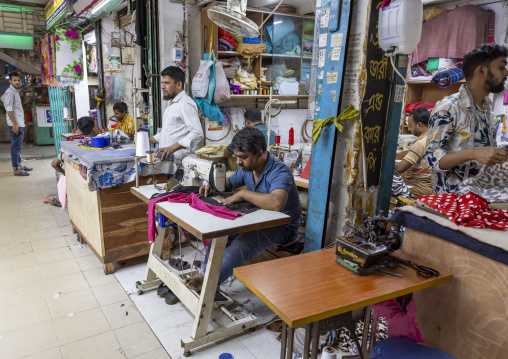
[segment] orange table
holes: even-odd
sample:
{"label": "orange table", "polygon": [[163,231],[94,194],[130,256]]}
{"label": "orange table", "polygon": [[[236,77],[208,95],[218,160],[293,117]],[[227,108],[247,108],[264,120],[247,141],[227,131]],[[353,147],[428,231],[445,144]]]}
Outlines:
{"label": "orange table", "polygon": [[[304,254],[246,266],[234,269],[235,276],[271,308],[283,321],[283,334],[281,344],[281,359],[286,355],[286,341],[288,341],[287,358],[292,358],[293,329],[306,324],[304,358],[308,358],[312,336],[312,358],[316,358],[319,334],[319,321],[390,299],[391,299],[444,283],[452,280],[452,274],[423,261],[399,251],[394,252],[394,255],[438,270],[442,274],[437,278],[424,278],[417,276],[416,271],[410,267],[405,270],[401,268],[391,269],[392,272],[402,274],[402,278],[378,272],[367,277],[358,276],[335,262],[335,247]],[[371,349],[366,347],[367,335],[364,331],[361,350],[366,358]],[[365,324],[370,322],[370,310],[366,309]],[[363,327],[368,331],[368,324]]]}

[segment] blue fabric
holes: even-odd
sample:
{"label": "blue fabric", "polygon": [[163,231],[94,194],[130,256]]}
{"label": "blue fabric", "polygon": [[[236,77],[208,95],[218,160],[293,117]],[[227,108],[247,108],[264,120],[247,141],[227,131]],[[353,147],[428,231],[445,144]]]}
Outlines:
{"label": "blue fabric", "polygon": [[[250,260],[256,254],[264,250],[275,246],[289,244],[293,242],[298,229],[291,224],[288,224],[255,231],[248,232],[236,235],[232,235],[228,237],[228,246],[226,247],[218,282],[219,286],[233,274],[233,269],[240,266],[245,262]],[[205,272],[211,246],[211,241],[206,253],[202,270],[203,275]]]}
{"label": "blue fabric", "polygon": [[243,43],[258,44],[260,44],[260,42],[259,38],[256,37],[252,38],[243,37]]}
{"label": "blue fabric", "polygon": [[[217,104],[215,104],[212,100],[211,104],[204,99],[198,98],[193,98],[194,101],[209,120],[213,121],[222,122],[224,119],[223,115],[220,109]],[[213,96],[213,91],[212,94]]]}
{"label": "blue fabric", "polygon": [[284,189],[288,194],[288,199],[285,207],[281,212],[290,216],[292,220],[291,224],[297,229],[299,225],[302,209],[296,185],[292,174],[289,168],[283,163],[269,154],[267,163],[263,173],[256,184],[254,178],[252,171],[245,171],[240,168],[228,178],[233,188],[245,186],[247,190],[260,193],[270,193],[276,189]]}
{"label": "blue fabric", "polygon": [[396,211],[391,218],[392,221],[408,228],[420,231],[440,238],[482,255],[486,257],[505,264],[508,264],[508,252],[498,247],[487,244],[469,236],[462,232],[454,230],[450,228],[442,226],[429,219],[425,218],[403,211]]}
{"label": "blue fabric", "polygon": [[370,359],[425,359],[454,359],[453,357],[442,350],[427,347],[421,344],[418,344],[407,338],[390,338],[379,342],[375,345],[371,354]]}
{"label": "blue fabric", "polygon": [[11,153],[12,169],[16,170],[20,169],[21,161],[21,151],[24,135],[24,127],[18,127],[18,134],[15,134],[12,130],[12,126],[9,126],[9,132],[11,139]]}
{"label": "blue fabric", "polygon": [[[270,142],[270,144],[268,144],[268,129],[263,123],[259,123],[253,126],[258,129],[263,133],[265,137],[265,141],[267,141],[267,145],[268,147],[274,144],[275,144],[275,137],[276,135],[274,131],[271,131]],[[233,154],[234,154],[234,150],[231,146],[227,146],[227,151]]]}
{"label": "blue fabric", "polygon": [[462,68],[455,68],[447,71],[442,72],[436,75],[432,78],[431,82],[437,83],[439,88],[445,88],[450,86],[458,82],[465,77]]}

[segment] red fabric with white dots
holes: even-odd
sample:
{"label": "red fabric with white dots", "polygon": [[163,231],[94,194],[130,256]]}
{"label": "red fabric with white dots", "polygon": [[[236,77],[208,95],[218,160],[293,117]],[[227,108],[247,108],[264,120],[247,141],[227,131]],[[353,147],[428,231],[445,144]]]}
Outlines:
{"label": "red fabric with white dots", "polygon": [[508,226],[508,210],[492,209],[489,206],[490,203],[482,197],[472,192],[468,192],[467,194],[463,195],[451,193],[449,194],[437,194],[418,197],[418,200],[424,202],[430,207],[438,211],[444,215],[455,224],[466,227],[483,228],[489,228],[497,230],[505,230]]}

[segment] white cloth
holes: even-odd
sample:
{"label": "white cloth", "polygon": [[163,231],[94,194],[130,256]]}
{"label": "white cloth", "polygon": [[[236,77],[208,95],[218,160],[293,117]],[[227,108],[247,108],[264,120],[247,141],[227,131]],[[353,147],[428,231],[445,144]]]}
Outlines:
{"label": "white cloth", "polygon": [[176,162],[180,163],[183,158],[191,154],[196,154],[198,144],[204,137],[198,114],[198,108],[195,102],[182,90],[169,104],[164,112],[161,132],[154,136],[160,147],[169,147],[177,142],[185,148],[174,152]]}
{"label": "white cloth", "polygon": [[[11,84],[10,86],[5,92],[1,99],[4,105],[6,112],[10,111],[14,111],[14,116],[17,123],[18,127],[25,127],[24,117],[24,113],[20,96],[19,91],[15,89]],[[6,116],[8,126],[14,126],[8,114]]]}

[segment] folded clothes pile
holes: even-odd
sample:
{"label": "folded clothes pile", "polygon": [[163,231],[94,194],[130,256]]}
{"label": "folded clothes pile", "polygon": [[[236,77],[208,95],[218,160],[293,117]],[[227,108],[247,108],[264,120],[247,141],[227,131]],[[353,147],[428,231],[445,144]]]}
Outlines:
{"label": "folded clothes pile", "polygon": [[219,37],[218,41],[218,45],[219,51],[232,51],[236,49],[237,45],[234,39],[230,33],[221,28],[219,28],[218,33]]}
{"label": "folded clothes pile", "polygon": [[465,77],[462,68],[454,68],[440,73],[433,77],[431,81],[432,82],[437,84],[439,88],[446,88],[458,82]]}

